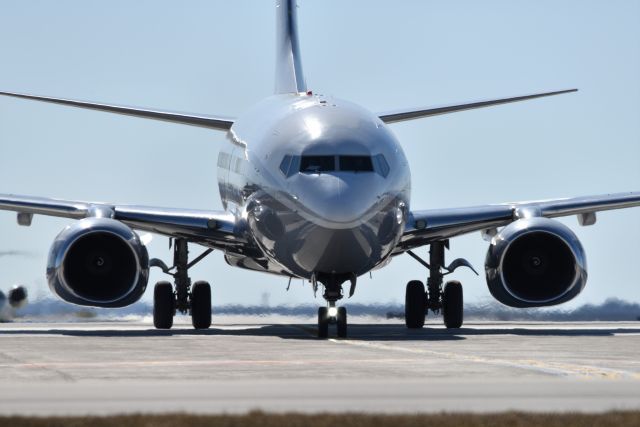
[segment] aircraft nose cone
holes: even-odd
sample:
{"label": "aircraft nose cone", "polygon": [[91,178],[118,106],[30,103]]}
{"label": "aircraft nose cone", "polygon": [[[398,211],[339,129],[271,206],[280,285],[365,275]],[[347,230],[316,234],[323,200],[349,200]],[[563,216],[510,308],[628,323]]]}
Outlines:
{"label": "aircraft nose cone", "polygon": [[375,184],[366,175],[345,177],[329,174],[322,175],[312,175],[300,177],[309,182],[303,183],[308,189],[301,201],[307,210],[324,225],[334,226],[339,225],[350,226],[364,219],[377,201]]}

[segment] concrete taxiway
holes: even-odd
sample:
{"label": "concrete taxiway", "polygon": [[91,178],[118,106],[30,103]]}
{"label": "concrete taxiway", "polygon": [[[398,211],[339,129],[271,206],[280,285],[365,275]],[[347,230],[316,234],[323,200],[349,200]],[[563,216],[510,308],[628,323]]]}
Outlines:
{"label": "concrete taxiway", "polygon": [[20,323],[0,324],[0,414],[47,415],[185,411],[201,413],[242,412],[250,410],[315,412],[328,411],[404,412],[529,410],[536,411],[604,411],[614,409],[640,409],[640,323],[468,323],[461,330],[448,331],[434,322],[422,330],[408,330],[400,322],[391,320],[380,323],[365,319],[351,319],[349,339],[316,340],[312,323],[287,324],[248,318],[220,319],[209,331],[193,331],[188,324],[179,324],[171,331],[155,331],[149,322]]}

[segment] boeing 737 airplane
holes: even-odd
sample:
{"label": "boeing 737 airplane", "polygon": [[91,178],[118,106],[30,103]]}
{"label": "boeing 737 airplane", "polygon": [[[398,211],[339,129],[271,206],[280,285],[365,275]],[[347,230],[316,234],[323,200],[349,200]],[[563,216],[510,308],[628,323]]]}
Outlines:
{"label": "boeing 737 airplane", "polygon": [[[445,251],[452,237],[479,231],[489,243],[485,266],[486,279],[492,296],[511,307],[538,307],[559,304],[577,297],[587,281],[585,252],[574,232],[553,218],[575,214],[582,226],[595,224],[597,211],[640,206],[640,192],[446,209],[413,210],[411,204],[411,174],[403,149],[390,128],[392,123],[571,92],[575,89],[452,105],[375,113],[345,100],[318,95],[309,90],[303,74],[296,20],[297,8],[295,0],[277,0],[277,57],[275,94],[263,100],[241,117],[231,118],[201,114],[188,114],[9,92],[3,95],[201,127],[227,133],[227,143],[221,148],[217,162],[219,192],[225,211],[173,209],[0,194],[0,209],[16,212],[19,225],[29,226],[34,215],[47,215],[78,220],[64,229],[52,244],[46,270],[50,289],[62,299],[75,304],[102,307],[123,307],[138,301],[146,290],[150,267],[160,268],[174,280],[155,283],[153,316],[155,328],[171,329],[175,312],[190,313],[194,328],[208,328],[211,323],[211,290],[207,281],[190,282],[189,268],[217,249],[231,266],[311,281],[315,292],[320,286],[327,306],[318,309],[318,337],[328,337],[329,325],[336,325],[337,337],[347,336],[347,311],[335,304],[344,297],[343,285],[349,284],[348,296],[354,294],[358,277],[389,264],[394,257],[407,253],[429,270],[427,285],[416,279],[406,285],[405,317],[408,328],[422,328],[428,311],[441,312],[447,328],[459,328],[463,321],[463,290],[459,281],[444,281],[444,277],[460,267],[474,268],[464,258],[445,263]],[[166,235],[175,243],[172,267],[158,259],[150,259],[138,232]],[[190,260],[188,244],[204,246],[204,253]],[[430,248],[429,260],[421,259],[413,250],[428,244]]]}

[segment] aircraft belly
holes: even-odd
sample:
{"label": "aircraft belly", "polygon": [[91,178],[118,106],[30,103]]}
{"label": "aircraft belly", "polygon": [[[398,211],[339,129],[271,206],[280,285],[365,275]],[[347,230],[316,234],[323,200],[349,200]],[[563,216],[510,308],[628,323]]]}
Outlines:
{"label": "aircraft belly", "polygon": [[396,218],[395,212],[397,201],[391,200],[386,206],[367,215],[367,219],[348,228],[331,228],[315,223],[306,215],[290,207],[293,202],[283,203],[284,195],[272,196],[262,191],[247,204],[247,220],[249,228],[257,243],[268,258],[295,276],[310,278],[313,273],[352,273],[362,275],[384,262],[397,242],[404,226],[404,221],[390,223],[389,218]]}

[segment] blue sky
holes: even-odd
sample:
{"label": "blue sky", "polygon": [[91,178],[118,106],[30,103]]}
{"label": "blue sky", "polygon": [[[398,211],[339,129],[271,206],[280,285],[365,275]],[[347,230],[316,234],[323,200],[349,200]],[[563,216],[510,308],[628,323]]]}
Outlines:
{"label": "blue sky", "polygon": [[[420,209],[640,190],[640,1],[437,1],[300,0],[299,23],[306,81],[314,91],[348,99],[375,111],[514,95],[576,87],[580,93],[392,125],[410,160],[413,179],[412,208]],[[112,1],[108,2],[3,0],[0,21],[0,89],[184,111],[236,116],[273,90],[275,8],[270,0],[212,1]],[[221,209],[215,169],[218,148],[225,136],[213,131],[11,99],[0,99],[0,192],[164,206]],[[637,302],[640,298],[640,281],[635,267],[640,256],[640,208],[600,214],[595,227],[579,228],[575,217],[562,220],[576,231],[588,254],[590,279],[584,293],[570,305],[601,301],[613,295]],[[32,228],[17,227],[13,213],[0,213],[0,251],[19,249],[31,253],[29,257],[0,257],[0,287],[25,282],[34,295],[47,295],[44,273],[47,251],[54,237],[69,221],[36,216]],[[269,293],[271,304],[312,302],[310,286],[296,283],[285,293],[286,279],[229,268],[218,252],[193,270],[193,278],[211,280],[215,304],[260,302],[264,293]],[[403,301],[406,281],[427,276],[425,270],[407,256],[395,259],[390,266],[360,280],[356,302]],[[466,257],[481,271],[487,246],[478,233],[453,240],[450,257]],[[454,276],[464,282],[467,302],[490,299],[484,278],[462,270]],[[169,259],[167,240],[158,236],[150,246],[151,256]],[[164,278],[155,271],[151,282]]]}

